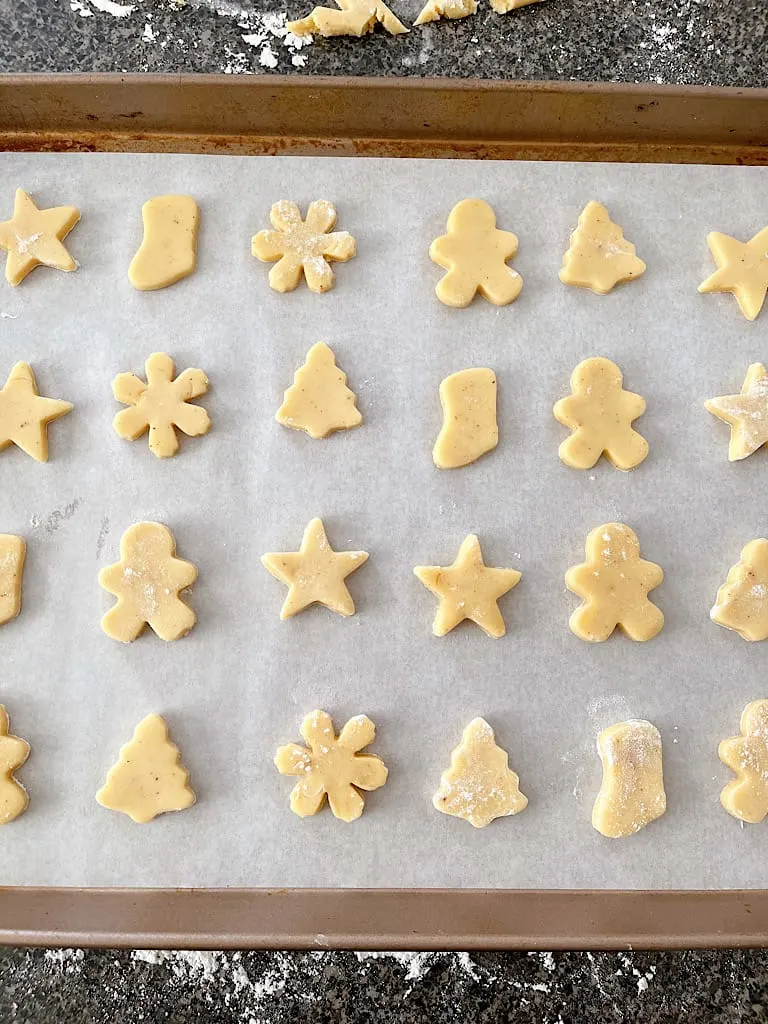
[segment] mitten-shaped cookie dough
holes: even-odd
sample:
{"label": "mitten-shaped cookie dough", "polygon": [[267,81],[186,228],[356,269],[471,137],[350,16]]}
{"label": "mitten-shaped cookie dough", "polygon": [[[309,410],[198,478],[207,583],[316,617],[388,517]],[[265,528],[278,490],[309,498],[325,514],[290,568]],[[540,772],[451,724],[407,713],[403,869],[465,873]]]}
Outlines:
{"label": "mitten-shaped cookie dough", "polygon": [[596,741],[603,768],[603,781],[593,809],[592,820],[593,827],[604,836],[611,838],[625,837],[633,834],[664,814],[666,807],[666,798],[663,784],[661,736],[655,726],[645,720],[629,720],[611,726],[600,733]]}

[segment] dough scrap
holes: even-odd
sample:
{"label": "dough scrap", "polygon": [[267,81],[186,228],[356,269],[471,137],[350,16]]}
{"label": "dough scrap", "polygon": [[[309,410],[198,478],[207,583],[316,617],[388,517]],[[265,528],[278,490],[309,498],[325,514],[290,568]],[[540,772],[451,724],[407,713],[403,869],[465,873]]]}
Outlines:
{"label": "dough scrap", "polygon": [[644,273],[647,265],[636,256],[635,246],[624,237],[621,228],[610,219],[607,209],[600,203],[594,200],[589,202],[579,216],[578,225],[571,235],[570,246],[564,255],[563,265],[559,273],[560,280],[565,284],[588,288],[597,294],[607,294],[620,282],[633,280]]}
{"label": "dough scrap", "polygon": [[485,827],[498,817],[514,815],[526,808],[529,800],[520,792],[518,775],[508,767],[508,754],[496,744],[493,730],[483,718],[477,717],[464,728],[461,743],[452,751],[450,767],[442,773],[440,785],[433,798],[433,805],[438,811],[464,819],[477,828]]}
{"label": "dough scrap", "polygon": [[432,242],[429,252],[431,260],[448,271],[438,283],[435,290],[439,300],[450,307],[463,308],[469,305],[477,292],[496,305],[505,305],[514,301],[522,290],[523,281],[518,272],[505,264],[517,254],[519,240],[513,233],[497,229],[495,213],[489,204],[479,199],[464,199],[453,207],[447,221],[447,234],[439,237]]}
{"label": "dough scrap", "polygon": [[273,576],[290,588],[281,609],[280,617],[283,621],[302,611],[313,603],[318,603],[343,616],[352,616],[356,609],[344,580],[368,559],[368,553],[361,551],[334,551],[329,544],[322,520],[314,517],[305,528],[299,552],[265,553],[261,559],[262,563]]}
{"label": "dough scrap", "polygon": [[489,567],[485,565],[477,535],[469,534],[462,543],[452,566],[416,566],[413,574],[440,600],[433,624],[433,634],[441,638],[465,619],[473,620],[489,637],[500,638],[506,631],[504,620],[498,606],[498,599],[519,584],[522,574],[514,569]]}
{"label": "dough scrap", "polygon": [[768,442],[768,373],[762,363],[753,363],[748,368],[740,394],[715,397],[704,402],[706,409],[731,427],[728,461],[737,461],[747,457]]}
{"label": "dough scrap", "polygon": [[664,623],[664,613],[647,598],[648,592],[659,586],[663,579],[663,571],[657,564],[641,559],[639,541],[633,530],[621,523],[609,523],[597,527],[589,533],[586,542],[586,562],[572,567],[566,573],[565,580],[567,588],[585,600],[570,616],[569,625],[575,635],[588,642],[601,642],[607,639],[618,625],[634,641],[647,641],[657,635]]}
{"label": "dough scrap", "polygon": [[330,261],[346,262],[357,254],[355,239],[346,231],[332,233],[338,215],[333,204],[325,200],[317,200],[309,204],[306,220],[302,221],[300,211],[296,203],[284,200],[271,205],[270,220],[275,230],[262,230],[252,237],[252,254],[262,262],[276,262],[268,276],[270,287],[281,293],[294,290],[300,282],[303,273],[310,290],[316,293],[326,292],[333,287],[335,277]]}
{"label": "dough scrap", "polygon": [[18,362],[14,366],[4,386],[0,391],[0,451],[14,444],[40,463],[48,460],[48,448],[47,427],[49,423],[65,415],[73,409],[73,405],[68,402],[40,396],[32,368],[26,362]]}
{"label": "dough scrap", "polygon": [[0,224],[0,250],[8,251],[5,275],[8,283],[13,286],[19,285],[32,270],[41,265],[68,272],[77,269],[77,264],[62,243],[64,239],[80,219],[80,213],[75,207],[67,206],[44,209],[39,209],[29,195],[19,187],[15,194],[14,212],[11,219]]}
{"label": "dough scrap", "polygon": [[543,0],[490,0],[492,9],[497,13],[501,14],[536,3],[543,2]]}
{"label": "dough scrap", "polygon": [[761,538],[750,542],[741,550],[739,562],[730,569],[725,583],[719,588],[715,604],[711,610],[710,617],[716,623],[736,632],[746,641],[760,641],[768,638],[768,540]]}
{"label": "dough scrap", "polygon": [[377,755],[359,753],[374,741],[375,725],[366,715],[355,716],[346,723],[337,738],[331,717],[325,711],[315,710],[304,718],[300,728],[301,735],[307,744],[306,748],[293,743],[282,746],[276,752],[274,762],[280,774],[300,777],[290,794],[290,809],[301,817],[314,816],[323,806],[327,798],[334,817],[350,823],[360,817],[364,809],[364,800],[360,791],[372,791],[384,786],[389,771]]}
{"label": "dough scrap", "polygon": [[[477,0],[428,0],[413,25],[419,25],[445,18],[451,20],[460,19],[476,13],[478,5]],[[497,13],[502,14],[534,3],[541,2],[541,0],[490,0],[492,9]]]}
{"label": "dough scrap", "polygon": [[196,614],[181,598],[181,592],[197,580],[197,569],[193,564],[175,557],[175,538],[168,528],[156,522],[138,522],[124,531],[120,543],[120,561],[102,569],[99,574],[99,585],[117,598],[117,602],[101,619],[101,628],[109,637],[124,643],[133,642],[141,633],[147,623],[162,640],[171,641],[183,637],[195,624]]}
{"label": "dough scrap", "polygon": [[318,342],[308,350],[305,363],[295,372],[293,384],[285,391],[283,402],[276,414],[276,420],[284,426],[303,431],[315,439],[325,438],[335,431],[354,428],[362,424],[362,416],[356,406],[356,395],[347,385],[347,375],[337,366],[333,350],[323,342]]}
{"label": "dough scrap", "polygon": [[199,208],[193,197],[186,195],[163,195],[154,197],[143,204],[142,213],[144,236],[141,244],[129,267],[128,273],[129,281],[137,290],[146,291],[162,289],[175,283],[192,274],[196,266],[196,251],[199,220]]}
{"label": "dough scrap", "polygon": [[768,700],[763,699],[750,702],[745,708],[740,721],[740,735],[726,738],[719,744],[718,755],[721,761],[738,776],[729,782],[722,791],[720,797],[722,805],[727,812],[742,821],[757,823],[763,820],[768,812]]}
{"label": "dough scrap", "polygon": [[29,805],[29,797],[24,787],[14,776],[14,772],[24,764],[30,754],[30,745],[25,741],[9,732],[9,717],[4,706],[0,703],[0,825],[8,824],[23,813]]}
{"label": "dough scrap", "polygon": [[591,469],[604,454],[615,468],[626,471],[637,467],[648,455],[648,443],[630,424],[646,410],[645,400],[639,395],[623,390],[623,376],[619,367],[609,359],[595,357],[584,360],[575,367],[570,380],[572,394],[556,403],[553,410],[555,418],[574,432],[559,446],[559,457],[565,464],[577,469]]}
{"label": "dough scrap", "polygon": [[443,412],[443,425],[433,448],[433,459],[436,466],[442,469],[458,468],[473,462],[498,445],[498,428],[496,414],[497,381],[494,371],[486,368],[472,368],[456,372],[443,380],[440,385],[439,391]]}
{"label": "dough scrap", "polygon": [[112,388],[115,400],[131,407],[117,413],[113,421],[114,430],[121,438],[133,441],[149,430],[149,448],[156,457],[163,458],[175,455],[179,449],[175,426],[188,436],[199,436],[207,433],[211,426],[209,415],[202,407],[189,404],[190,400],[204,395],[208,389],[208,379],[201,369],[187,369],[174,379],[174,362],[166,353],[153,353],[145,362],[146,383],[132,373],[120,373],[113,379]]}
{"label": "dough scrap", "polygon": [[377,24],[381,24],[386,31],[393,35],[403,34],[409,31],[385,4],[379,0],[336,0],[339,9],[317,6],[305,18],[286,22],[285,29],[297,36],[316,34],[326,37],[345,35],[360,37],[373,31]]}
{"label": "dough scrap", "polygon": [[189,774],[181,762],[180,751],[170,738],[168,726],[159,713],[148,714],[136,727],[131,741],[121,747],[117,763],[109,769],[104,786],[96,793],[96,800],[103,807],[126,814],[136,823],[146,823],[163,813],[182,810],[194,804],[197,798],[189,783]]}
{"label": "dough scrap", "polygon": [[711,232],[707,237],[707,243],[718,269],[697,288],[700,293],[729,292],[733,294],[745,318],[751,321],[755,320],[762,309],[768,290],[768,225],[745,243],[719,232]]}
{"label": "dough scrap", "polygon": [[22,578],[26,552],[26,545],[24,540],[21,536],[6,534],[0,534],[0,625],[18,616],[21,606]]}
{"label": "dough scrap", "polygon": [[597,746],[603,769],[602,784],[594,805],[592,816],[593,827],[605,837],[618,838],[632,835],[666,812],[666,798],[663,782],[661,736],[656,727],[645,720],[629,720],[608,727],[598,735]]}

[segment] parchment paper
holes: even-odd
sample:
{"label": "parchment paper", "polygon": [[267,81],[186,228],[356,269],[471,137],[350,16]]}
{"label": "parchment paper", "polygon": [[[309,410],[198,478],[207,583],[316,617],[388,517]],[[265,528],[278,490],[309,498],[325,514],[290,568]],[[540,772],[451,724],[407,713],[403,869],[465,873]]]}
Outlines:
{"label": "parchment paper", "polygon": [[[744,542],[767,533],[765,452],[733,466],[727,462],[728,430],[701,407],[704,398],[738,390],[749,362],[768,358],[768,316],[746,323],[730,295],[698,296],[696,286],[713,268],[704,237],[713,228],[746,240],[766,223],[767,169],[284,158],[4,154],[0,166],[0,219],[10,216],[15,186],[29,189],[44,207],[73,202],[83,213],[67,244],[81,267],[74,275],[39,268],[17,289],[0,289],[0,378],[21,358],[33,364],[42,394],[72,400],[76,410],[50,427],[51,462],[41,466],[14,448],[0,454],[0,530],[24,534],[29,544],[21,616],[0,629],[0,699],[34,752],[18,775],[31,794],[29,811],[0,833],[2,884],[220,886],[756,887],[768,886],[768,825],[742,827],[722,810],[717,797],[729,774],[716,757],[718,741],[736,730],[745,703],[767,695],[768,643],[750,645],[709,621],[708,610]],[[102,635],[98,619],[113,600],[97,586],[98,568],[116,560],[122,530],[144,517],[165,522],[200,575],[191,597],[199,623],[185,640],[166,645],[148,631],[129,647]],[[663,565],[667,579],[653,595],[666,614],[666,628],[650,644],[619,637],[592,647],[571,635],[566,620],[579,600],[564,589],[563,572],[583,558],[586,532],[610,519],[627,522],[638,532],[644,556]],[[347,826],[326,812],[302,822],[287,808],[291,782],[272,767],[276,746],[298,738],[301,716],[320,706],[340,725],[352,714],[367,713],[378,726],[374,749],[391,769],[388,785],[368,797],[362,820]],[[576,363],[589,355],[610,356],[649,405],[638,426],[651,445],[648,460],[630,475],[600,463],[592,472],[571,471],[556,456],[566,432],[550,414]],[[155,460],[144,440],[126,443],[112,432],[111,378],[119,371],[142,372],[145,357],[158,349],[209,374],[212,431],[169,460]],[[426,257],[454,202],[473,194],[492,202],[502,227],[518,233],[524,289],[517,303],[499,310],[481,299],[464,311],[446,309],[433,296],[440,271]],[[332,199],[358,243],[358,258],[337,267],[337,288],[326,295],[273,293],[249,246],[274,200]],[[668,814],[630,840],[607,841],[589,825],[601,773],[594,740],[600,728],[632,716],[654,721],[663,735]],[[138,720],[154,709],[166,716],[199,798],[195,808],[140,826],[95,804],[94,795]],[[479,830],[434,811],[430,798],[466,723],[477,714],[491,722],[531,803],[525,813]],[[488,564],[521,568],[523,582],[501,602],[509,633],[496,642],[468,623],[441,640],[430,635],[436,601],[411,573],[414,564],[449,564],[468,531],[478,532]],[[285,623],[277,617],[286,590],[259,565],[263,551],[296,550],[309,518],[322,515],[334,548],[367,549],[371,559],[349,580],[358,613],[349,620],[316,607]],[[437,385],[446,374],[476,364],[498,372],[501,445],[475,465],[450,473],[434,468],[430,450],[441,422]],[[127,266],[141,239],[140,203],[154,194],[193,193],[202,213],[198,271],[164,292],[138,293],[127,283]],[[320,442],[278,426],[273,415],[311,343],[327,340],[359,398],[364,427]],[[649,264],[646,276],[603,297],[559,284],[557,271],[580,210],[592,197],[601,199]]]}

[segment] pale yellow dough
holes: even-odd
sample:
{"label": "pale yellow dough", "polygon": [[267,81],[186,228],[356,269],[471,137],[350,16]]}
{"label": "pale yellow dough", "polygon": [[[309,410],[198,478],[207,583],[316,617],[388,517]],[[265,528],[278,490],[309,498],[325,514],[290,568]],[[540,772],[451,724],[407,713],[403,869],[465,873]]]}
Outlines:
{"label": "pale yellow dough", "polygon": [[461,744],[452,751],[450,767],[442,773],[440,785],[433,798],[433,806],[441,812],[462,818],[477,828],[485,827],[498,817],[513,815],[525,809],[529,801],[519,790],[519,777],[508,766],[508,754],[496,744],[493,730],[485,720],[479,717],[472,720],[464,729]]}
{"label": "pale yellow dough", "polygon": [[322,293],[332,289],[335,278],[330,261],[346,262],[356,255],[356,240],[347,232],[331,232],[338,216],[333,204],[323,199],[310,203],[305,221],[301,219],[300,211],[295,202],[283,200],[272,205],[269,218],[275,230],[262,230],[252,238],[252,254],[261,261],[277,263],[269,272],[269,284],[275,290],[282,293],[294,290],[299,284],[303,273],[310,291]]}
{"label": "pale yellow dough", "polygon": [[343,35],[360,37],[373,31],[376,25],[380,24],[389,33],[395,35],[407,33],[408,30],[381,0],[336,0],[339,9],[318,6],[313,8],[309,15],[302,19],[286,22],[286,30],[298,36],[316,34],[326,37]]}
{"label": "pale yellow dough", "polygon": [[763,699],[750,702],[742,714],[740,724],[741,735],[726,738],[719,744],[718,755],[721,761],[738,776],[726,785],[721,793],[721,803],[727,812],[742,821],[756,823],[762,821],[768,813],[768,700]]}
{"label": "pale yellow dough", "polygon": [[729,461],[737,461],[747,457],[768,442],[768,373],[762,363],[753,363],[748,368],[740,394],[721,396],[710,399],[704,403],[707,410],[730,426]]}
{"label": "pale yellow dough", "polygon": [[[419,25],[445,18],[451,20],[460,19],[476,13],[478,5],[477,0],[428,0],[413,25]],[[491,6],[496,13],[502,14],[542,1],[540,0],[490,0]]]}
{"label": "pale yellow dough", "polygon": [[760,641],[768,638],[768,540],[760,538],[750,542],[742,549],[739,562],[730,569],[725,583],[719,589],[710,616],[714,622],[736,632],[746,641]]}
{"label": "pale yellow dough", "polygon": [[192,274],[196,265],[196,250],[199,219],[199,208],[193,197],[186,195],[163,195],[152,198],[142,205],[142,214],[144,237],[140,247],[129,266],[128,275],[130,283],[138,290],[145,291],[163,289]]}
{"label": "pale yellow dough", "polygon": [[618,838],[632,835],[666,812],[666,799],[663,782],[661,737],[655,726],[645,720],[629,720],[611,726],[600,733],[596,742],[603,769],[602,785],[594,805],[592,817],[593,827],[605,837]]}
{"label": "pale yellow dough", "polygon": [[571,395],[557,402],[553,410],[555,418],[574,433],[559,446],[559,456],[564,463],[576,469],[591,469],[603,454],[619,470],[629,470],[639,465],[648,455],[648,443],[630,424],[645,411],[646,404],[643,397],[623,389],[623,374],[616,364],[606,358],[589,358],[578,364],[571,376]]}
{"label": "pale yellow dough", "polygon": [[471,368],[452,374],[441,382],[439,391],[443,412],[443,425],[433,448],[433,459],[437,467],[443,469],[459,468],[473,462],[498,445],[498,428],[496,416],[497,381],[494,371],[484,368]]}
{"label": "pale yellow dough", "polygon": [[74,408],[70,402],[40,397],[32,368],[26,362],[17,362],[13,368],[4,386],[0,391],[0,450],[14,444],[37,461],[44,462],[48,460],[48,448],[47,427],[49,423],[65,415]]}
{"label": "pale yellow dough", "polygon": [[588,534],[586,545],[586,562],[572,567],[566,572],[565,580],[567,588],[585,600],[570,617],[569,626],[576,636],[591,643],[605,641],[618,625],[634,641],[647,641],[657,635],[664,623],[663,612],[648,599],[647,594],[663,581],[663,571],[657,564],[641,559],[639,541],[636,534],[626,524],[609,523],[597,527]]}
{"label": "pale yellow dough", "polygon": [[601,204],[593,200],[587,204],[578,219],[578,225],[571,235],[570,248],[566,251],[559,277],[564,284],[588,288],[598,294],[608,294],[618,282],[633,280],[643,274],[646,268],[645,263],[636,256],[635,246],[624,238],[622,229],[610,219],[607,209]]}
{"label": "pale yellow dough", "polygon": [[100,570],[99,581],[102,588],[117,597],[117,602],[101,619],[101,628],[109,637],[124,643],[135,641],[147,623],[162,640],[171,641],[184,636],[193,626],[196,620],[195,612],[181,599],[181,592],[197,580],[197,569],[193,564],[175,557],[175,540],[169,528],[155,522],[139,522],[125,530],[120,543],[120,561]]}
{"label": "pale yellow dough", "polygon": [[29,800],[27,792],[14,776],[14,772],[25,763],[30,753],[30,745],[25,741],[9,732],[9,718],[4,706],[0,704],[0,825],[8,824],[24,812],[29,804]]}
{"label": "pale yellow dough", "polygon": [[18,616],[21,606],[22,578],[26,552],[26,545],[23,538],[16,535],[0,534],[0,625]]}
{"label": "pale yellow dough", "polygon": [[80,219],[80,213],[75,207],[67,206],[45,209],[39,209],[29,195],[21,189],[16,189],[14,211],[11,219],[0,224],[0,250],[7,250],[6,279],[13,287],[20,284],[29,273],[40,264],[63,271],[74,271],[78,266],[63,244],[63,240]]}
{"label": "pale yellow dough", "polygon": [[718,268],[715,272],[698,287],[700,293],[719,292],[729,292],[734,295],[745,318],[751,321],[756,319],[761,310],[768,292],[768,225],[745,243],[718,232],[712,232],[707,237],[707,243]]}
{"label": "pale yellow dough", "polygon": [[361,424],[363,418],[356,406],[356,396],[347,386],[347,376],[336,364],[334,353],[326,343],[318,342],[308,351],[305,362],[295,373],[293,385],[285,391],[283,402],[276,414],[276,420],[284,426],[303,431],[315,439],[325,438],[333,432],[353,428]]}
{"label": "pale yellow dough", "polygon": [[159,714],[149,714],[136,726],[132,739],[121,748],[118,761],[108,772],[104,786],[96,794],[96,801],[106,808],[126,814],[136,823],[146,823],[163,813],[182,810],[194,804],[196,799],[195,794],[189,784],[189,774],[182,764],[179,750],[170,738],[167,724]]}
{"label": "pale yellow dough", "polygon": [[301,817],[313,816],[322,808],[327,798],[334,817],[349,823],[360,817],[364,809],[364,800],[360,791],[372,791],[384,786],[389,771],[377,755],[359,753],[362,749],[373,742],[375,735],[374,723],[364,715],[353,717],[345,724],[337,738],[331,718],[325,711],[316,710],[304,718],[299,730],[308,747],[291,743],[280,747],[276,753],[274,761],[279,772],[284,775],[300,777],[290,794],[290,809]]}

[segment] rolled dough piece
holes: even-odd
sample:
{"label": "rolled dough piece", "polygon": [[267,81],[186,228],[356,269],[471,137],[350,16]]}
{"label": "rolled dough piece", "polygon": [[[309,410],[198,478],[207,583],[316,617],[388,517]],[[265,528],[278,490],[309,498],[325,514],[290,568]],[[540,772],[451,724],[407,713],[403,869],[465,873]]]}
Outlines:
{"label": "rolled dough piece", "polygon": [[592,826],[605,837],[618,838],[632,835],[666,812],[666,798],[663,784],[661,736],[655,726],[645,720],[629,720],[611,726],[600,733],[596,741],[603,768],[603,782],[593,808]]}
{"label": "rolled dough piece", "polygon": [[285,391],[283,402],[276,414],[276,420],[284,426],[303,431],[315,439],[325,438],[335,431],[354,428],[362,423],[362,416],[356,406],[356,396],[347,385],[347,375],[337,366],[333,351],[324,342],[318,342],[308,351],[305,363],[296,371],[293,385]]}
{"label": "rolled dough piece", "polygon": [[0,625],[18,616],[21,606],[22,578],[26,552],[26,545],[24,539],[20,536],[5,534],[0,534]]}
{"label": "rolled dough piece", "polygon": [[740,724],[741,735],[726,738],[719,744],[718,755],[721,761],[738,776],[728,783],[721,792],[721,803],[726,811],[741,821],[757,823],[763,820],[768,812],[768,700],[762,699],[748,703],[742,714]]}
{"label": "rolled dough piece", "polygon": [[9,718],[5,707],[0,704],[0,825],[8,824],[24,812],[29,804],[29,798],[25,789],[14,776],[14,772],[26,762],[30,752],[30,745],[25,741],[9,732]]}
{"label": "rolled dough piece", "polygon": [[755,320],[763,307],[768,289],[768,224],[745,244],[720,232],[711,232],[707,237],[707,243],[718,269],[698,287],[699,293],[720,292],[729,292],[734,295],[743,314],[749,321]]}
{"label": "rolled dough piece", "polygon": [[712,621],[738,633],[746,641],[760,641],[768,638],[768,540],[760,538],[750,542],[742,549],[739,562],[730,569],[725,583],[719,588],[715,604],[709,613]]}
{"label": "rolled dough piece", "polygon": [[44,209],[39,209],[29,195],[20,188],[16,190],[13,217],[8,221],[0,223],[0,250],[7,250],[6,279],[11,286],[19,285],[32,270],[41,265],[67,272],[77,270],[77,264],[63,244],[63,240],[80,219],[80,213],[75,207],[67,206]]}
{"label": "rolled dough piece", "polygon": [[611,220],[607,210],[601,203],[593,200],[587,204],[578,219],[578,225],[571,235],[570,248],[566,251],[559,276],[562,283],[590,289],[597,294],[607,294],[620,282],[633,280],[642,275],[647,267],[636,255],[635,246],[625,238],[621,228]]}
{"label": "rolled dough piece", "polygon": [[17,362],[13,368],[4,386],[0,391],[0,451],[14,444],[36,460],[42,462],[48,461],[48,448],[47,427],[49,423],[65,415],[73,409],[72,403],[40,396],[32,368],[26,362]]}
{"label": "rolled dough piece", "polygon": [[146,291],[163,289],[192,274],[196,266],[196,251],[199,220],[199,208],[193,197],[186,195],[163,195],[152,198],[142,205],[144,236],[140,247],[130,264],[128,274],[130,282],[137,290]]}
{"label": "rolled dough piece", "polygon": [[498,428],[496,414],[497,381],[494,371],[484,368],[473,368],[457,372],[442,380],[439,391],[443,412],[443,425],[433,448],[433,459],[437,467],[443,469],[459,468],[473,462],[498,445]]}

